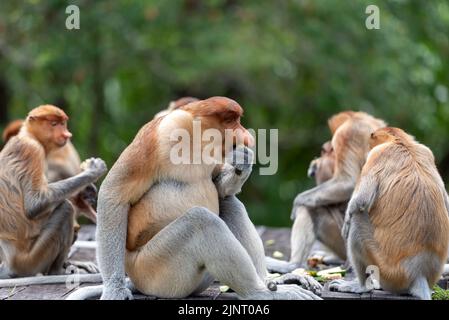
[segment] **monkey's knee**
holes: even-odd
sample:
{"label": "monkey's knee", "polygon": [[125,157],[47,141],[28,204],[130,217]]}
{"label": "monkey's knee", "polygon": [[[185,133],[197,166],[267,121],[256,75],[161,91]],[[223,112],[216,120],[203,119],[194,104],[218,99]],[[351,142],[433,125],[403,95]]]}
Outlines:
{"label": "monkey's knee", "polygon": [[186,214],[181,217],[189,222],[193,223],[197,227],[203,228],[206,227],[213,227],[220,228],[227,227],[223,220],[219,218],[217,214],[215,214],[206,208],[202,207],[193,207],[186,212]]}

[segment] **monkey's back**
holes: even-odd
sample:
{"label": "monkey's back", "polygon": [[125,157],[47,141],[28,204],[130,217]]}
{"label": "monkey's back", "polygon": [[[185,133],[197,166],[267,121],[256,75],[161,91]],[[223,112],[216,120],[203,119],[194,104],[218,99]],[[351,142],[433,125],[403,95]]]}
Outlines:
{"label": "monkey's back", "polygon": [[[431,152],[424,146],[416,143],[411,153],[402,146],[395,144],[387,144],[378,148],[378,152],[370,160],[371,169],[375,174],[379,183],[378,196],[369,213],[374,230],[373,236],[377,246],[377,253],[372,253],[375,258],[373,262],[383,267],[383,277],[392,282],[394,286],[408,286],[404,262],[423,254],[428,254],[429,259],[436,261],[435,265],[443,265],[447,254],[449,239],[449,221],[447,209],[445,203],[446,192],[441,178],[434,164]],[[432,269],[427,275],[429,282],[434,282],[437,271]],[[427,262],[432,265],[431,261]]]}
{"label": "monkey's back", "polygon": [[27,183],[31,184],[29,171],[34,170],[42,170],[39,165],[39,158],[43,156],[42,151],[27,139],[17,137],[13,137],[6,145],[4,149],[0,152],[0,163],[2,163],[0,170],[0,240],[17,241],[20,234],[20,239],[29,239],[38,236],[43,216],[37,219],[32,220],[27,218],[25,212],[24,203],[23,184]]}

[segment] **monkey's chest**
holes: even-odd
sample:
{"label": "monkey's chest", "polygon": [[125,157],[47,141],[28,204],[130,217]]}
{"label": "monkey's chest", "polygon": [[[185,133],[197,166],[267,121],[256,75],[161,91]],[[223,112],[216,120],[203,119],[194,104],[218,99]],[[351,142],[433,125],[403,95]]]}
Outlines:
{"label": "monkey's chest", "polygon": [[171,180],[166,180],[155,185],[143,196],[141,200],[130,209],[128,220],[127,249],[132,251],[145,244],[160,231],[170,223],[187,212],[191,208],[198,206],[207,208],[212,212],[218,214],[219,212],[218,194],[215,186],[210,179],[205,179],[200,181],[187,183]]}

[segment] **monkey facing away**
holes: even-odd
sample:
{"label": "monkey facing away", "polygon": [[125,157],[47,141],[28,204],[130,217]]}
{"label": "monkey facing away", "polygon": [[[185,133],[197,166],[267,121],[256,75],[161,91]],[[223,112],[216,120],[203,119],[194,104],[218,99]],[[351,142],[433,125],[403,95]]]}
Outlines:
{"label": "monkey facing away", "polygon": [[[267,257],[267,266],[270,271],[282,273],[290,272],[297,268],[305,266],[312,249],[314,242],[318,240],[331,250],[342,260],[346,260],[346,253],[345,242],[341,234],[344,216],[347,203],[343,202],[344,203],[311,208],[303,206],[298,207],[295,220],[292,228],[291,239],[291,257],[289,262],[284,261]],[[308,171],[308,176],[315,179],[317,185],[329,180],[334,175],[335,155],[331,141],[327,141],[322,145],[320,157],[311,161]]]}
{"label": "monkey facing away", "polygon": [[295,219],[298,206],[305,206],[311,208],[327,205],[338,204],[349,201],[362,167],[365,162],[369,147],[369,140],[371,132],[386,126],[383,121],[363,112],[346,111],[337,114],[330,118],[328,122],[332,135],[332,147],[335,153],[336,162],[332,178],[321,184],[309,190],[302,192],[295,198],[292,213],[292,219]]}
{"label": "monkey facing away", "polygon": [[72,135],[67,129],[67,115],[59,108],[49,105],[43,105],[32,110],[28,115],[17,136],[12,137],[0,154],[0,160],[2,164],[0,171],[0,279],[28,276],[39,274],[59,274],[63,272],[64,263],[73,240],[74,209],[68,199],[78,193],[89,184],[94,182],[106,172],[106,164],[100,159],[89,159],[86,163],[86,170],[73,177],[49,184],[45,175],[45,157],[55,149],[63,147]]}
{"label": "monkey facing away", "polygon": [[383,289],[398,293],[408,293],[422,299],[431,299],[431,288],[440,277],[447,256],[449,239],[448,197],[442,180],[435,165],[434,157],[429,148],[415,141],[413,137],[398,128],[383,128],[372,133],[370,141],[371,150],[347,209],[343,231],[344,236],[348,238],[348,255],[358,278],[354,281],[337,280],[329,284],[330,289],[347,292],[363,292],[371,289],[365,273],[370,266],[379,269],[378,281]]}
{"label": "monkey facing away", "polygon": [[[215,278],[228,285],[243,299],[319,299],[313,293],[295,285],[278,285],[276,290],[268,290],[265,280],[267,273],[265,265],[263,244],[248,216],[244,206],[235,196],[250,173],[252,152],[240,145],[252,146],[254,137],[239,123],[243,110],[235,101],[224,97],[215,97],[187,104],[146,124],[138,133],[133,141],[123,152],[108,174],[100,188],[98,202],[97,257],[105,286],[82,288],[68,298],[85,298],[102,292],[101,299],[132,299],[131,287],[145,294],[168,298],[182,298],[207,288]],[[203,161],[199,164],[175,164],[171,162],[170,152],[178,141],[170,138],[172,132],[184,128],[189,134],[187,138],[191,143],[193,120],[201,120],[201,134],[207,129],[217,129],[220,134],[219,139],[213,139],[214,146],[221,148],[223,154],[213,152],[214,162]],[[242,164],[234,161],[235,156],[228,157],[222,166],[218,160],[229,154],[250,158]],[[231,130],[235,142],[228,145],[224,139],[226,129]],[[132,287],[125,282],[125,270],[132,283]],[[313,279],[309,279],[311,287],[320,287]],[[202,140],[201,151],[205,150],[206,141]]]}

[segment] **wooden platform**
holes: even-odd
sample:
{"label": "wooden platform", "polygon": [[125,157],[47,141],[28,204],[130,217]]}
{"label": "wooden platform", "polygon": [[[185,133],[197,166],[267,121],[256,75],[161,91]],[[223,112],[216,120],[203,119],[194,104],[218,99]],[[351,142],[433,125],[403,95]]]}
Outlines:
{"label": "wooden platform", "polygon": [[[63,299],[75,289],[70,289],[63,283],[58,285],[50,285],[28,286],[0,289],[0,300],[59,300]],[[286,228],[276,228],[258,227],[258,231],[264,242],[267,255],[271,256],[273,252],[278,251],[284,254],[284,259],[288,258],[290,254],[290,229]],[[404,299],[408,300],[414,298],[409,296],[402,296],[390,294],[386,292],[377,290],[371,293],[361,294],[351,294],[332,292],[325,290],[322,293],[322,299],[332,299],[373,300],[382,299],[393,300]],[[236,294],[231,292],[220,292],[219,288],[220,284],[217,282],[199,295],[188,297],[188,299],[197,300],[237,300]],[[95,249],[78,249],[72,254],[71,259],[85,261],[95,261]],[[90,241],[94,240],[94,226],[83,226],[79,233],[78,240]],[[135,299],[148,300],[155,300],[155,297],[140,295],[135,295]],[[440,286],[444,288],[448,288],[448,279],[440,281]]]}

